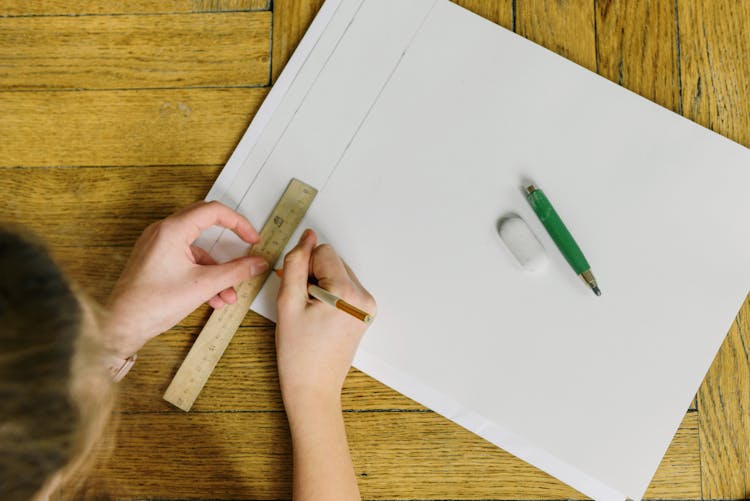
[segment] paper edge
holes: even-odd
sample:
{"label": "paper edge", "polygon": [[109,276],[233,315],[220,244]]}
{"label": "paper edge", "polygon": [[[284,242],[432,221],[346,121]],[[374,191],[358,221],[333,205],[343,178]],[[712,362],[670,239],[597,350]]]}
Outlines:
{"label": "paper edge", "polygon": [[[479,414],[467,409],[459,403],[445,396],[411,376],[383,361],[378,357],[360,349],[355,356],[354,367],[379,381],[390,381],[397,380],[401,382],[399,392],[421,404],[471,432],[481,437],[504,450],[561,481],[593,499],[604,501],[623,501],[628,498],[626,495],[568,464],[542,448],[531,445],[527,440],[505,428],[497,425]],[[412,395],[420,395],[419,399],[415,399]]]}
{"label": "paper edge", "polygon": [[245,162],[292,85],[294,81],[334,16],[342,0],[325,0],[309,27],[258,110],[255,114],[235,149],[207,194],[205,200],[221,200],[226,193],[225,187],[231,184],[239,171],[244,166]]}
{"label": "paper edge", "polygon": [[[545,450],[532,445],[526,440],[507,429],[493,423],[479,414],[468,410],[457,402],[447,397],[409,375],[387,364],[380,359],[360,349],[357,353],[353,366],[378,380],[401,380],[400,392],[471,432],[501,448],[537,468],[549,474],[593,499],[601,500],[622,501],[629,498],[625,495],[561,460]],[[326,0],[251,121],[235,149],[206,196],[205,200],[222,199],[226,193],[226,186],[230,185],[250,154],[310,55],[334,16],[342,0]],[[683,115],[676,114],[696,125],[701,126]],[[726,140],[733,141],[702,126]],[[421,395],[418,401],[413,395]]]}

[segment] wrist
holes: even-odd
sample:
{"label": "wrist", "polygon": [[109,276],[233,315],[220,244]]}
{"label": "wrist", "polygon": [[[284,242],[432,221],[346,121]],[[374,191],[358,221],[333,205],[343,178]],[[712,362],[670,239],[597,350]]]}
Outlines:
{"label": "wrist", "polygon": [[132,331],[128,332],[126,327],[112,315],[107,313],[102,320],[100,326],[100,341],[103,354],[102,356],[103,364],[110,374],[114,382],[119,382],[130,370],[134,364],[137,357],[137,353],[143,344],[136,339]]}
{"label": "wrist", "polygon": [[294,431],[295,425],[311,422],[313,423],[319,419],[333,415],[337,416],[341,415],[342,409],[340,392],[325,390],[306,389],[298,391],[282,391],[282,395],[286,412],[291,426]]}
{"label": "wrist", "polygon": [[129,358],[136,354],[143,346],[146,343],[140,339],[138,329],[134,326],[129,326],[127,321],[117,315],[110,308],[105,314],[101,321],[100,328],[101,342],[104,349],[111,354],[124,360]]}
{"label": "wrist", "polygon": [[124,359],[116,355],[110,354],[106,354],[104,357],[104,365],[111,377],[113,382],[117,383],[125,377],[134,365],[137,358],[136,354]]}

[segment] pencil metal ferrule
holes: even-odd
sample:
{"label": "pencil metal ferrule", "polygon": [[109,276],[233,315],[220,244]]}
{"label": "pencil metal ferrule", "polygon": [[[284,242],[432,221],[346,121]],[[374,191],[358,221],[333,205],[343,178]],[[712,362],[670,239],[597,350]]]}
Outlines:
{"label": "pencil metal ferrule", "polygon": [[579,275],[582,279],[594,292],[597,296],[601,296],[601,292],[599,288],[596,280],[593,274],[589,268],[583,272]]}

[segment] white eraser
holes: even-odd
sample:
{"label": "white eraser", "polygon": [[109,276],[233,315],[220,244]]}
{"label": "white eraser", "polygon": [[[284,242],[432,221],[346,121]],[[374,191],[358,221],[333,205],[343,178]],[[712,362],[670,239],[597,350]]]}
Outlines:
{"label": "white eraser", "polygon": [[525,270],[532,271],[537,271],[541,270],[545,267],[548,260],[544,249],[539,241],[524,220],[517,216],[513,216],[505,219],[500,222],[498,231],[501,238],[513,255]]}

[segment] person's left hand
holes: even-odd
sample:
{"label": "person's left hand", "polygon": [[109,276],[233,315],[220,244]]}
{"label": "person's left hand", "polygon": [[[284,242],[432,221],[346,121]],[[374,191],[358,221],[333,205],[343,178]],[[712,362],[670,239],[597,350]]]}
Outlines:
{"label": "person's left hand", "polygon": [[106,345],[121,358],[129,357],[138,351],[147,341],[174,326],[205,301],[215,309],[234,303],[238,297],[232,286],[268,270],[268,263],[260,257],[244,257],[219,265],[202,249],[192,244],[202,230],[217,225],[230,229],[249,244],[258,243],[259,235],[246,218],[218,202],[198,202],[162,220],[151,224],[138,239],[128,261],[107,302],[107,312],[102,329]]}

